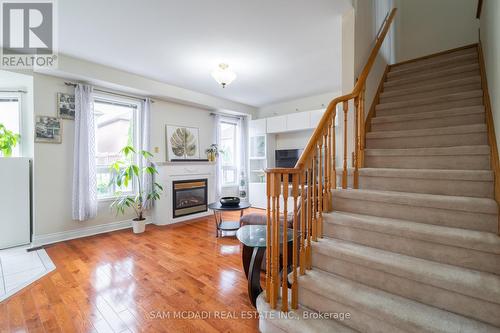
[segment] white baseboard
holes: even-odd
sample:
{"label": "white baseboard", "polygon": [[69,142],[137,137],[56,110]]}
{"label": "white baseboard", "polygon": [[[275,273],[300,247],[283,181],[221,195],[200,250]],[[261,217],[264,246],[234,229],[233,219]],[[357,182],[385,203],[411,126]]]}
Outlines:
{"label": "white baseboard", "polygon": [[[81,238],[95,235],[103,233],[115,231],[133,227],[131,226],[131,220],[122,221],[114,222],[106,224],[76,229],[78,230],[73,230],[42,235],[34,235],[32,242],[32,247],[36,247],[73,239]],[[146,224],[152,223],[152,220],[148,218]]]}

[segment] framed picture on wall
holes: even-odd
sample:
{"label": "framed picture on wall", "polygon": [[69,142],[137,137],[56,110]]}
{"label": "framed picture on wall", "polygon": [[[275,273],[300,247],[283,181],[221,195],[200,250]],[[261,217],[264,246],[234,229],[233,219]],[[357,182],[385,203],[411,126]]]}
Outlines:
{"label": "framed picture on wall", "polygon": [[62,143],[62,123],[60,118],[48,116],[35,116],[35,142],[42,143],[54,143],[58,144]]}
{"label": "framed picture on wall", "polygon": [[199,146],[199,129],[197,128],[186,127],[171,125],[166,125],[166,132],[167,160],[169,161],[177,159],[200,159]]}
{"label": "framed picture on wall", "polygon": [[75,96],[70,94],[61,93],[57,93],[57,110],[59,118],[73,120],[75,119]]}

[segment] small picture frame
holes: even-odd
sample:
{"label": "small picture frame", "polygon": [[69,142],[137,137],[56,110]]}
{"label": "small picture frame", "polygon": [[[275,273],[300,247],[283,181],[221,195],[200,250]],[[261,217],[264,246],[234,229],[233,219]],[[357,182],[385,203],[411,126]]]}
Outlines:
{"label": "small picture frame", "polygon": [[62,93],[57,93],[57,113],[59,118],[73,120],[75,119],[75,95]]}
{"label": "small picture frame", "polygon": [[57,117],[47,116],[41,116],[37,115],[35,118],[35,142],[40,143],[51,143],[58,144],[62,143],[62,124],[61,119]]}

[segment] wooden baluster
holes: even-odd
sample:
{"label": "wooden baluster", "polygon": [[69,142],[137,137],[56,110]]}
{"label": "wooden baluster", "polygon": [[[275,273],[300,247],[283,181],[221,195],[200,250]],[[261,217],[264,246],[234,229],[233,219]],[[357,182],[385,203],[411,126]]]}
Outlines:
{"label": "wooden baluster", "polygon": [[277,301],[275,297],[275,291],[274,293],[275,285],[275,279],[274,270],[275,264],[274,260],[275,256],[274,235],[275,231],[275,225],[276,197],[275,174],[271,173],[269,176],[271,195],[271,203],[272,207],[271,211],[270,224],[271,228],[270,233],[266,235],[270,240],[270,245],[267,250],[270,263],[270,287],[269,292],[270,304],[271,308],[275,309]]}
{"label": "wooden baluster", "polygon": [[336,189],[337,185],[336,164],[336,133],[335,120],[337,115],[337,111],[336,106],[333,112],[332,131],[331,139],[332,141],[331,145],[332,149],[332,189]]}
{"label": "wooden baluster", "polygon": [[307,187],[307,200],[308,198],[307,205],[307,239],[306,260],[307,264],[306,266],[307,270],[312,268],[312,258],[311,247],[312,229],[313,219],[312,215],[313,211],[313,190],[312,181],[313,177],[312,170],[313,170],[312,165],[312,158],[308,163],[307,182],[308,186]]}
{"label": "wooden baluster", "polygon": [[323,208],[323,199],[324,201],[323,192],[323,143],[323,135],[319,141],[318,152],[319,156],[318,165],[318,200],[317,204],[318,208],[317,233],[317,237],[322,238]]}
{"label": "wooden baluster", "polygon": [[313,241],[317,241],[317,207],[318,209],[317,198],[318,194],[317,189],[317,155],[316,157],[317,152],[316,150],[314,156],[313,154],[312,165],[312,188],[311,186],[312,194],[312,229],[312,239]]}
{"label": "wooden baluster", "polygon": [[359,136],[359,101],[359,97],[354,98],[354,140],[353,163],[354,168],[353,181],[353,187],[354,189],[358,189],[358,178],[359,176],[358,163]]}
{"label": "wooden baluster", "polygon": [[267,212],[266,235],[266,302],[269,303],[271,298],[271,248],[271,226],[272,222],[271,217],[272,212],[271,209],[271,174],[266,172],[266,182],[267,204]]}
{"label": "wooden baluster", "polygon": [[365,91],[366,87],[363,87],[362,92],[361,90],[360,109],[360,143],[359,145],[360,149],[360,153],[358,159],[358,167],[360,168],[364,167],[364,151],[366,143],[365,130],[365,119],[366,115],[365,114]]}
{"label": "wooden baluster", "polygon": [[348,101],[344,101],[343,103],[344,119],[344,141],[343,145],[344,151],[343,170],[342,181],[342,188],[345,189],[347,188],[347,181],[348,177],[347,172],[347,133],[348,113]]}
{"label": "wooden baluster", "polygon": [[275,217],[274,232],[274,270],[273,274],[274,274],[275,287],[274,291],[275,295],[275,299],[278,300],[279,296],[279,287],[280,283],[279,279],[280,261],[279,262],[280,254],[280,249],[279,245],[280,243],[279,239],[280,235],[279,229],[280,225],[280,203],[281,187],[281,183],[282,173],[276,173],[275,176],[276,205]]}
{"label": "wooden baluster", "polygon": [[324,152],[325,152],[324,169],[325,174],[324,201],[323,209],[326,211],[330,209],[330,179],[331,175],[330,168],[331,163],[330,146],[330,140],[331,130],[330,121],[328,122],[324,138],[325,145]]}
{"label": "wooden baluster", "polygon": [[292,255],[292,274],[293,278],[292,283],[292,296],[291,305],[292,309],[298,309],[298,281],[297,277],[298,263],[297,264],[298,256],[298,227],[298,207],[299,185],[299,173],[294,173],[292,180],[292,194],[294,202],[293,212],[293,240],[292,244],[293,248]]}
{"label": "wooden baluster", "polygon": [[288,244],[287,240],[288,222],[288,207],[289,177],[289,173],[283,173],[283,207],[282,242],[282,268],[283,266],[282,275],[282,288],[281,292],[282,296],[282,311],[287,313],[288,309],[288,276],[287,272],[288,264]]}
{"label": "wooden baluster", "polygon": [[306,222],[307,214],[306,214],[308,203],[306,206],[306,197],[307,197],[305,184],[306,178],[306,169],[301,173],[300,178],[301,189],[300,194],[301,198],[300,221],[300,229],[301,233],[300,238],[300,274],[303,275],[305,274],[306,259],[305,246],[305,241],[307,233],[306,228]]}

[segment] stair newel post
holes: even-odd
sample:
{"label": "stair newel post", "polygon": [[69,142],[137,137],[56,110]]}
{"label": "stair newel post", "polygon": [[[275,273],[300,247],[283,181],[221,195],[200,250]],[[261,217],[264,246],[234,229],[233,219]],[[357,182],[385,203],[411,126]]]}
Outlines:
{"label": "stair newel post", "polygon": [[355,146],[354,144],[353,159],[354,172],[353,177],[353,188],[357,190],[359,186],[358,181],[359,172],[358,167],[358,162],[359,154],[358,156],[359,144],[359,120],[360,122],[359,111],[360,104],[359,101],[359,97],[354,98],[354,140]]}
{"label": "stair newel post", "polygon": [[312,158],[306,163],[308,164],[307,171],[307,230],[307,237],[306,260],[307,263],[306,268],[311,270],[312,264],[311,241],[312,236],[312,232],[313,216],[312,218],[313,210],[313,189],[312,185],[313,177],[313,171],[312,173],[313,167]]}
{"label": "stair newel post", "polygon": [[315,152],[312,159],[312,188],[311,186],[312,194],[312,240],[317,242],[317,222],[318,214],[317,216],[318,206],[318,201],[317,176],[318,172],[317,168],[318,166],[317,155],[317,146]]}
{"label": "stair newel post", "polygon": [[347,189],[347,181],[348,177],[347,172],[347,134],[348,112],[348,101],[344,101],[343,103],[344,119],[344,124],[343,133],[344,131],[343,145],[344,151],[343,149],[344,154],[343,159],[343,168],[342,183],[342,187],[343,189]]}
{"label": "stair newel post", "polygon": [[307,236],[306,227],[306,219],[307,215],[306,214],[307,209],[306,202],[306,196],[307,198],[305,182],[306,178],[306,169],[300,175],[300,200],[301,204],[300,215],[300,232],[301,230],[300,239],[300,274],[303,275],[305,274],[305,261],[306,257],[305,248],[305,240]]}
{"label": "stair newel post", "polygon": [[298,283],[297,278],[298,262],[298,227],[298,207],[299,185],[299,173],[294,173],[292,177],[292,183],[293,209],[293,227],[292,258],[292,274],[293,278],[292,283],[292,296],[291,305],[292,309],[298,309]]}
{"label": "stair newel post", "polygon": [[289,177],[289,173],[283,173],[283,213],[282,236],[282,265],[283,269],[282,274],[282,288],[281,292],[282,298],[282,311],[287,313],[288,309],[288,276],[287,272],[288,262],[288,242],[287,238],[288,224],[288,211]]}
{"label": "stair newel post", "polygon": [[[272,174],[268,172],[266,174],[266,185],[267,205],[267,209],[266,214],[267,212],[266,235],[266,249],[267,247],[266,256],[266,302],[270,303],[271,287],[271,234],[272,236],[271,227],[272,222],[271,218],[271,214],[273,214],[271,208],[271,182],[272,184],[271,178]],[[273,202],[274,205],[274,199]]]}
{"label": "stair newel post", "polygon": [[323,193],[323,180],[324,182],[323,175],[323,135],[318,144],[318,198],[317,207],[318,212],[317,229],[317,237],[322,238],[322,226],[323,202],[324,198]]}
{"label": "stair newel post", "polygon": [[332,155],[332,168],[331,166],[332,172],[332,177],[331,182],[332,180],[332,186],[330,186],[334,189],[336,189],[337,185],[336,164],[336,131],[335,122],[337,114],[337,106],[336,104],[333,112],[332,127],[331,143]]}

